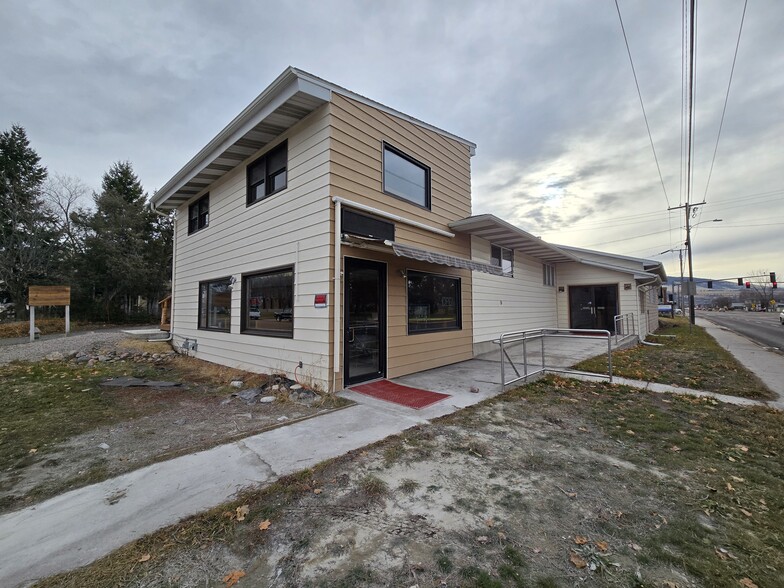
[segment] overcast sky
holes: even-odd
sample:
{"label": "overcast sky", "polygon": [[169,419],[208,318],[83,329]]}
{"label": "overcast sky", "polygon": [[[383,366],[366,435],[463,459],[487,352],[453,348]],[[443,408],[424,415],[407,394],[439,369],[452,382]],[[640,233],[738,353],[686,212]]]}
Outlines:
{"label": "overcast sky", "polygon": [[[677,254],[656,255],[683,245],[683,212],[666,212],[686,200],[681,178],[681,2],[618,0],[665,185],[657,171],[613,0],[470,1],[356,1],[272,2],[241,0],[70,1],[2,0],[0,7],[0,130],[21,123],[48,170],[77,177],[93,189],[99,187],[102,174],[117,160],[129,160],[149,193],[161,186],[290,64],[477,143],[472,163],[474,214],[492,213],[552,242],[664,260],[670,275],[680,274]],[[761,269],[784,273],[784,4],[779,0],[749,0],[724,122],[709,184],[708,179],[743,11],[743,0],[711,0],[698,3],[695,168],[692,202],[708,201],[693,222],[722,218],[722,223],[707,222],[694,230],[695,275],[715,278],[741,276]]]}

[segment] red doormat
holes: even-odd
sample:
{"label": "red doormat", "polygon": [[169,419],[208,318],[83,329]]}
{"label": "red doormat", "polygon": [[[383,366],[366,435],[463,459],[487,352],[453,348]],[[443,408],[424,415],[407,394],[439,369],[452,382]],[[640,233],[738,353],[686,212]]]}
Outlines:
{"label": "red doormat", "polygon": [[371,397],[416,409],[420,409],[433,404],[450,396],[450,395],[410,387],[394,383],[388,380],[380,380],[350,387],[351,391],[352,390]]}

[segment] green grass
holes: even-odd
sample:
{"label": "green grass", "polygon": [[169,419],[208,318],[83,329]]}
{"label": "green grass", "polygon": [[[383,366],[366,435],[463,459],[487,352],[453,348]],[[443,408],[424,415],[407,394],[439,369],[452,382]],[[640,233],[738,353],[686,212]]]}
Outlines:
{"label": "green grass", "polygon": [[[661,343],[662,347],[640,346],[612,353],[613,374],[618,376],[749,398],[766,400],[775,398],[774,394],[753,374],[748,371],[699,326],[692,326],[690,330],[688,320],[684,318],[672,319],[660,318],[661,327],[655,332],[668,337],[650,337],[651,341]],[[606,358],[601,356],[578,363],[575,367],[580,370],[606,374]]]}
{"label": "green grass", "polygon": [[102,425],[120,421],[133,416],[126,407],[119,405],[99,386],[99,382],[111,376],[127,372],[143,376],[150,370],[143,367],[130,368],[119,364],[102,364],[90,367],[59,362],[39,362],[35,363],[14,364],[0,367],[0,400],[4,409],[0,412],[0,469],[6,470],[24,467],[70,437]]}

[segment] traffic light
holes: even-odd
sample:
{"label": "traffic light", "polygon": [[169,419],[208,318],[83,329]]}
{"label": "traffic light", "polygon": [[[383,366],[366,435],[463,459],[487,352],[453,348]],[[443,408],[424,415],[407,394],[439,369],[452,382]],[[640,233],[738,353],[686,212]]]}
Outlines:
{"label": "traffic light", "polygon": [[750,281],[746,281],[745,283],[745,287],[748,289],[752,288],[751,287],[751,285]]}
{"label": "traffic light", "polygon": [[775,281],[773,282],[772,283],[772,289],[777,289],[777,282]]}
{"label": "traffic light", "polygon": [[742,286],[743,284],[743,280],[742,278],[738,278],[737,281],[738,286]]}
{"label": "traffic light", "polygon": [[772,283],[776,283],[776,276],[775,272],[770,272],[770,280]]}
{"label": "traffic light", "polygon": [[713,287],[713,282],[711,281],[707,281],[707,287],[708,289],[712,289]]}

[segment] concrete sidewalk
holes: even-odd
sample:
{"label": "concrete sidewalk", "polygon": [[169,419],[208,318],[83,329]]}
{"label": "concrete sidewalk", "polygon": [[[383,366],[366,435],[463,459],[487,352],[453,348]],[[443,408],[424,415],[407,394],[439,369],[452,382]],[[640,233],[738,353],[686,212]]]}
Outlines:
{"label": "concrete sidewalk", "polygon": [[[23,586],[33,580],[88,564],[131,541],[226,501],[243,488],[269,484],[277,479],[385,438],[433,418],[450,413],[500,393],[500,387],[490,382],[470,383],[478,373],[494,374],[498,366],[474,360],[453,367],[448,371],[430,375],[431,390],[449,393],[451,397],[421,410],[416,410],[377,400],[349,391],[342,393],[360,404],[256,435],[236,442],[152,465],[101,483],[74,490],[23,510],[0,516],[0,587]],[[480,387],[478,394],[470,391],[471,385]]]}
{"label": "concrete sidewalk", "polygon": [[[500,394],[500,366],[497,360],[475,359],[397,379],[402,384],[450,394],[449,398],[421,410],[416,410],[381,401],[350,391],[343,391],[341,395],[356,401],[357,405],[253,436],[233,443],[152,465],[104,482],[69,492],[23,510],[0,516],[0,586],[18,586],[60,572],[88,564],[133,540],[227,501],[242,488],[269,484],[278,478],[380,440],[409,428]],[[777,401],[768,403],[653,383],[614,378],[614,382],[659,392],[706,396],[740,405],[766,405],[784,409],[784,358],[721,328],[700,322],[711,334],[781,397]]]}

